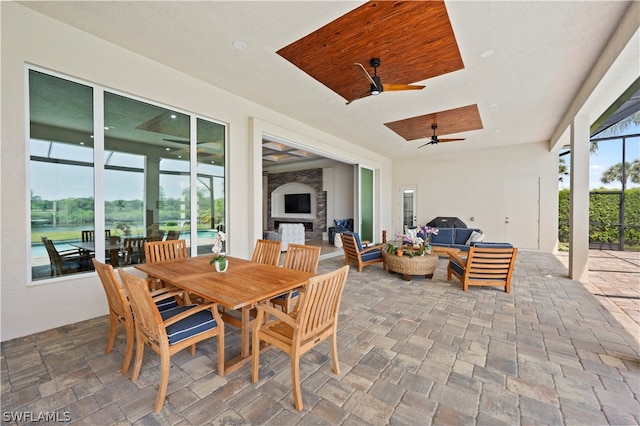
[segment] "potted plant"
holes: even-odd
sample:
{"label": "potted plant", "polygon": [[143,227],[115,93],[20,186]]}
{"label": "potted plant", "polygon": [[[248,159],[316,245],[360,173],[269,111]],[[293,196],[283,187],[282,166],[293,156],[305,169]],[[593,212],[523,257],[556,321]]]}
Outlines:
{"label": "potted plant", "polygon": [[227,270],[228,264],[224,250],[224,241],[226,241],[226,237],[225,233],[220,231],[213,239],[212,251],[214,255],[209,264],[214,265],[217,272],[224,272]]}

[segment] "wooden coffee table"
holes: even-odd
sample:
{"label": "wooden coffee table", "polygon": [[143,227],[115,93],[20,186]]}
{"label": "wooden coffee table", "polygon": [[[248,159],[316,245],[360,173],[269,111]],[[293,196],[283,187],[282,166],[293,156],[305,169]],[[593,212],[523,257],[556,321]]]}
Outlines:
{"label": "wooden coffee table", "polygon": [[426,278],[431,279],[435,270],[438,260],[438,256],[435,254],[425,254],[421,256],[417,255],[411,257],[407,255],[399,256],[395,254],[382,251],[386,266],[390,273],[397,273],[402,274],[403,281],[411,281],[413,275],[424,275]]}

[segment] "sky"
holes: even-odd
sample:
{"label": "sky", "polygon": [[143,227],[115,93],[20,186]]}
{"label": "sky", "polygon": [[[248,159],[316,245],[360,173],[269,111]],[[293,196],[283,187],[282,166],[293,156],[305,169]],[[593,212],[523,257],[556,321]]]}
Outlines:
{"label": "sky", "polygon": [[[598,144],[598,149],[596,153],[590,155],[589,176],[589,189],[596,189],[603,188],[610,189],[621,189],[621,185],[620,181],[607,184],[601,182],[602,175],[609,167],[622,162],[622,149],[620,140],[612,140],[610,141],[600,141]],[[626,139],[626,145],[625,160],[629,163],[640,158],[640,137],[635,137]],[[640,134],[640,125],[635,125],[625,131],[624,134]],[[569,176],[565,176],[559,184],[559,188],[569,188],[570,181]],[[640,184],[634,184],[628,179],[626,188],[640,187]],[[564,157],[566,166],[570,166],[570,154]]]}

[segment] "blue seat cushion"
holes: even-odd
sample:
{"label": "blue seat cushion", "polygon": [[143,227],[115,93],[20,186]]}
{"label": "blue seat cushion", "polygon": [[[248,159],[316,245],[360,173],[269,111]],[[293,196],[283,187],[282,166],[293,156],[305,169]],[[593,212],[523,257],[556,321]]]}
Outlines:
{"label": "blue seat cushion", "polygon": [[[463,276],[465,272],[465,270],[463,266],[456,260],[455,259],[451,259],[449,263],[449,265],[453,271],[455,271],[458,275]],[[462,259],[466,264],[466,257],[463,257]]]}
{"label": "blue seat cushion", "polygon": [[473,231],[474,231],[478,232],[479,231],[471,228],[454,228],[455,237],[454,244],[464,245],[471,235]]}
{"label": "blue seat cushion", "polygon": [[366,253],[362,253],[361,256],[362,261],[365,262],[372,260],[378,259],[382,258],[382,254],[380,250],[374,250],[376,251],[371,251]]}
{"label": "blue seat cushion", "polygon": [[509,243],[501,242],[474,242],[471,246],[478,248],[513,248],[513,245]]}
{"label": "blue seat cushion", "polygon": [[431,243],[438,245],[449,245],[454,244],[454,228],[438,228],[438,234],[433,234],[431,237]]}
{"label": "blue seat cushion", "polygon": [[[167,327],[166,330],[169,340],[169,345],[175,344],[190,337],[200,334],[213,329],[217,326],[216,322],[211,311],[207,309],[196,313]],[[198,305],[188,305],[186,306],[178,306],[174,308],[168,309],[160,312],[162,319],[165,320],[197,306]]]}
{"label": "blue seat cushion", "polygon": [[159,311],[164,311],[178,306],[177,302],[174,297],[169,299],[167,299],[161,300],[156,302],[156,305]]}
{"label": "blue seat cushion", "polygon": [[[283,294],[273,298],[274,299],[276,299],[285,300],[288,294],[289,293],[284,293],[286,294]],[[293,290],[291,296],[292,297],[297,297],[298,295],[298,290]]]}

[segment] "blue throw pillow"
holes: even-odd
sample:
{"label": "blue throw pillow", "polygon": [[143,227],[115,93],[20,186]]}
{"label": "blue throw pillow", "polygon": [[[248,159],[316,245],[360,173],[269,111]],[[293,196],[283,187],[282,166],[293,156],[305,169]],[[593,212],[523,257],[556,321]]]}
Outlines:
{"label": "blue throw pillow", "polygon": [[336,231],[337,233],[341,233],[347,230],[347,223],[348,219],[344,219],[340,220],[338,219],[334,219],[334,223],[336,227]]}

